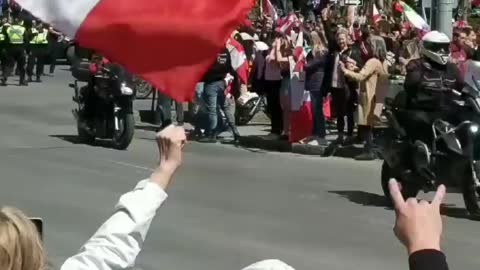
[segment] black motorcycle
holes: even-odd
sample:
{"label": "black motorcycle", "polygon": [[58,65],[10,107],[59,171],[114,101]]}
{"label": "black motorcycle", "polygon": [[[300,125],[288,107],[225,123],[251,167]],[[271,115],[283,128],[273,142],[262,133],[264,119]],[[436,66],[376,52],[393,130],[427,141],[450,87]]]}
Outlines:
{"label": "black motorcycle", "polygon": [[[131,88],[127,86],[127,74],[124,69],[115,64],[108,64],[93,76],[88,69],[88,63],[84,63],[72,68],[72,74],[76,80],[71,86],[74,90],[74,94],[73,101],[78,104],[78,108],[72,111],[77,121],[78,136],[81,141],[85,143],[92,143],[96,138],[107,139],[111,139],[113,147],[120,150],[126,149],[132,141],[135,127],[133,112],[133,106],[134,92]],[[79,82],[84,82],[89,83],[85,86],[79,87]]]}
{"label": "black motorcycle", "polygon": [[[472,218],[478,219],[480,215],[480,209],[478,201],[480,192],[480,158],[477,154],[479,126],[480,112],[480,92],[467,86],[462,92],[449,89],[441,90],[442,99],[450,116],[454,112],[454,118],[439,114],[429,118],[420,111],[412,111],[405,108],[406,98],[404,91],[399,93],[385,111],[389,126],[386,136],[383,155],[384,159],[381,175],[381,184],[386,197],[391,204],[391,198],[388,186],[389,179],[395,178],[401,185],[404,198],[416,197],[420,190],[427,192],[435,190],[440,184],[446,185],[450,191],[461,191],[466,207]],[[419,140],[415,133],[429,134],[425,140]],[[422,121],[427,130],[418,130]]]}

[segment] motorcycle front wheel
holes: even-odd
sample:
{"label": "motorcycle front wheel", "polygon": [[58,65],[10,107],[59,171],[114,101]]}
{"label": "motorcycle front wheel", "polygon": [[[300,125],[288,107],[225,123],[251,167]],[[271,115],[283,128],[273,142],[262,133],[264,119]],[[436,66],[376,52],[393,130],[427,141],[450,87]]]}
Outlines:
{"label": "motorcycle front wheel", "polygon": [[91,134],[87,131],[85,129],[78,121],[77,124],[77,128],[78,138],[81,143],[92,144],[95,140],[95,136]]}
{"label": "motorcycle front wheel", "polygon": [[479,191],[474,183],[473,176],[473,172],[469,166],[465,171],[466,171],[463,178],[462,185],[462,193],[466,209],[469,213],[472,219],[480,220],[480,207],[478,202],[479,198]]}
{"label": "motorcycle front wheel", "polygon": [[132,113],[126,113],[120,115],[118,121],[119,119],[119,131],[115,131],[112,139],[113,147],[118,150],[123,150],[127,149],[131,142],[133,138],[135,128],[135,124],[134,117]]}
{"label": "motorcycle front wheel", "polygon": [[405,200],[416,197],[419,191],[420,191],[420,187],[414,183],[405,181],[399,177],[389,165],[385,160],[382,166],[381,177],[381,181],[382,189],[384,193],[387,205],[393,205],[391,195],[389,189],[389,183],[390,179],[396,179],[399,184],[400,182],[401,188],[401,192]]}

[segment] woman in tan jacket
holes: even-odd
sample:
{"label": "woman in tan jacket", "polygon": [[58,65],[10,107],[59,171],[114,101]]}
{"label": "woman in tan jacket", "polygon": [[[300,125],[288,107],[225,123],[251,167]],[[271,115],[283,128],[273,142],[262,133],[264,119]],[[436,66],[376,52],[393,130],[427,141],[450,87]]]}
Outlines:
{"label": "woman in tan jacket", "polygon": [[375,115],[376,100],[375,96],[384,96],[388,82],[388,67],[386,61],[385,61],[387,53],[385,42],[382,37],[371,37],[372,51],[371,57],[360,71],[353,71],[347,67],[343,66],[342,67],[345,76],[354,80],[360,82],[360,87],[358,103],[358,129],[362,139],[365,141],[364,153],[356,157],[357,160],[372,160],[376,158],[376,156],[373,151],[373,132],[372,132],[375,119],[378,119],[379,115]]}

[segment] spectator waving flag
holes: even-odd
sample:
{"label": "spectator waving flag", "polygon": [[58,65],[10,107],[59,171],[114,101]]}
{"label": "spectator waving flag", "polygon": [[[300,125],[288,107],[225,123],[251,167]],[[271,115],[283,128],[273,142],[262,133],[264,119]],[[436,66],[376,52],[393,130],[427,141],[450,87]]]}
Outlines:
{"label": "spectator waving flag", "polygon": [[421,30],[428,31],[430,30],[430,27],[422,17],[409,6],[409,5],[402,1],[399,1],[400,4],[403,10],[403,13],[409,22],[416,28]]}
{"label": "spectator waving flag", "polygon": [[213,62],[234,29],[244,20],[254,4],[254,0],[139,0],[135,1],[129,0],[15,0],[23,7],[42,20],[51,24],[69,37],[74,37],[81,46],[93,49],[110,59],[123,65],[131,72],[141,77],[177,101],[192,100],[195,86]]}

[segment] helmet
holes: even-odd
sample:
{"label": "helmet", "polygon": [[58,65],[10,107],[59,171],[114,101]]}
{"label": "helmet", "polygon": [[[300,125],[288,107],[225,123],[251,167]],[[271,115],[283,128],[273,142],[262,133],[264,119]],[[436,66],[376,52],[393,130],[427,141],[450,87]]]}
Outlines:
{"label": "helmet", "polygon": [[422,37],[421,46],[421,54],[429,60],[439,64],[444,65],[448,62],[449,54],[450,38],[446,34],[436,31],[432,31],[427,33]]}

